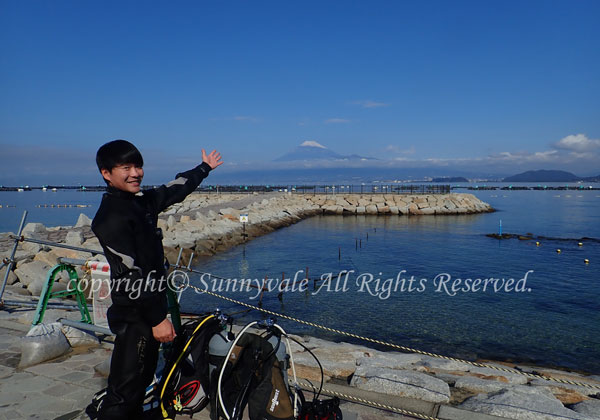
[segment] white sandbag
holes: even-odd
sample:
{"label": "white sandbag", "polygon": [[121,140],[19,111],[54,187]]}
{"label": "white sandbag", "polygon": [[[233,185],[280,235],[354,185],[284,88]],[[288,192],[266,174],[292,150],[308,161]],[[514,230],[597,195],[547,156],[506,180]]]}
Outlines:
{"label": "white sandbag", "polygon": [[66,338],[61,329],[61,324],[57,322],[48,324],[40,324],[33,326],[21,342],[21,359],[19,365],[22,368],[34,365],[60,356],[66,353],[70,350],[70,346]]}
{"label": "white sandbag", "polygon": [[99,344],[99,340],[94,334],[66,325],[62,325],[62,331],[65,336],[71,347],[86,346],[94,346]]}

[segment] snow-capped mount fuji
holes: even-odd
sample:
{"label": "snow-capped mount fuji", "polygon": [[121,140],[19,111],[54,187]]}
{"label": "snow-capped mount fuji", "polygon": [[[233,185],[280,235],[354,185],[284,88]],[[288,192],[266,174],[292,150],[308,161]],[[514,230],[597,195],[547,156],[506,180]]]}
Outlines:
{"label": "snow-capped mount fuji", "polygon": [[355,154],[347,156],[339,154],[315,141],[304,141],[304,142],[291,151],[273,160],[277,162],[286,161],[316,161],[320,160],[335,161],[346,161],[350,160],[354,161],[359,160],[377,160],[373,158],[363,157]]}

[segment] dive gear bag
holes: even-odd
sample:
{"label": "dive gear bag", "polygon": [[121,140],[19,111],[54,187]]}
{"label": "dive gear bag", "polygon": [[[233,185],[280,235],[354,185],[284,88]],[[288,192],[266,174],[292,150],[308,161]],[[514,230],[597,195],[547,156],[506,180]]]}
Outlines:
{"label": "dive gear bag", "polygon": [[222,418],[229,420],[241,420],[246,408],[250,420],[294,420],[295,416],[291,394],[287,381],[287,369],[289,365],[289,358],[285,345],[281,339],[282,335],[276,328],[270,327],[262,334],[258,334],[246,331],[251,327],[257,326],[259,322],[252,322],[244,327],[232,344],[220,368],[215,373],[211,379],[217,385],[212,387],[211,402],[211,420]]}
{"label": "dive gear bag", "polygon": [[221,336],[225,328],[225,318],[217,314],[205,314],[198,319],[183,324],[171,347],[166,356],[167,361],[160,381],[157,388],[157,398],[160,403],[160,408],[163,418],[171,418],[178,414],[192,414],[200,411],[208,405],[210,390],[209,363],[209,343],[214,335]]}

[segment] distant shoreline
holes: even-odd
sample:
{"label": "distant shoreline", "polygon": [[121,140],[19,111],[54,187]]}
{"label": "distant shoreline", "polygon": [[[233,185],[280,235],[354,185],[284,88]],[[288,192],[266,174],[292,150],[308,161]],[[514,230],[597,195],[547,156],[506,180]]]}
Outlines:
{"label": "distant shoreline", "polygon": [[[377,194],[393,194],[420,193],[425,194],[437,189],[456,190],[464,189],[473,191],[486,190],[521,191],[527,190],[534,191],[544,190],[561,191],[600,191],[600,185],[586,185],[582,181],[539,183],[533,181],[525,182],[515,182],[511,183],[500,181],[462,182],[453,184],[447,182],[423,181],[413,182],[404,181],[400,182],[373,182],[368,184],[352,185],[335,183],[331,184],[277,185],[273,184],[257,185],[203,185],[197,188],[196,192],[213,193],[229,192],[235,193],[270,192],[289,192],[327,194],[341,193],[362,194],[372,193]],[[63,190],[87,192],[102,192],[106,190],[106,186],[102,185],[68,186],[63,185],[33,186],[0,186],[0,192],[17,192],[42,191],[55,192]],[[156,185],[147,185],[144,189],[152,188]]]}

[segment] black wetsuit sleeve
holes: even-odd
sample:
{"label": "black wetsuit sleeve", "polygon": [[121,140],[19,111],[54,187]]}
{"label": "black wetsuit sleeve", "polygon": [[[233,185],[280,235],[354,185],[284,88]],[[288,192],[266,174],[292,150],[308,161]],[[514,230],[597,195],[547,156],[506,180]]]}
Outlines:
{"label": "black wetsuit sleeve", "polygon": [[171,205],[182,201],[200,185],[201,181],[208,176],[211,166],[204,162],[195,168],[178,174],[174,180],[151,191],[151,196],[158,214]]}
{"label": "black wetsuit sleeve", "polygon": [[143,271],[138,265],[138,255],[135,242],[133,226],[125,220],[118,217],[113,217],[103,223],[94,227],[94,231],[102,246],[111,269],[112,288],[111,295],[113,302],[122,307],[136,308],[144,320],[151,326],[156,326],[167,317],[167,302],[165,292],[159,291],[157,287],[146,287]]}

